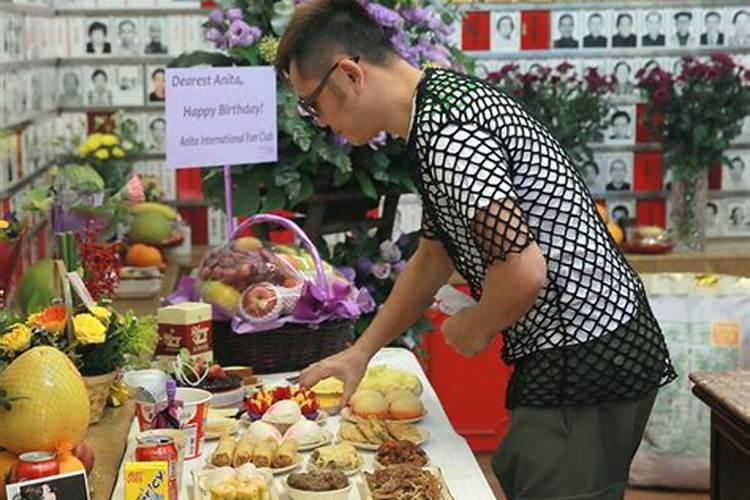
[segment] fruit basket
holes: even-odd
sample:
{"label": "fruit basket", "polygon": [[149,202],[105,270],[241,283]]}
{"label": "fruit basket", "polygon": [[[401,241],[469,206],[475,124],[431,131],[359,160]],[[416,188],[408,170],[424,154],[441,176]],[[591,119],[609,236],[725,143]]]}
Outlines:
{"label": "fruit basket", "polygon": [[[248,219],[238,227],[227,245],[210,251],[197,270],[197,276],[181,283],[175,293],[167,299],[173,303],[182,300],[201,300],[212,304],[214,313],[213,346],[215,359],[222,365],[251,365],[260,373],[297,370],[343,349],[353,336],[354,322],[360,315],[374,310],[374,302],[366,289],[358,290],[335,269],[322,261],[314,245],[297,225],[285,218],[268,214],[259,214]],[[238,238],[247,228],[259,224],[276,224],[292,231],[299,239],[301,247],[280,247],[253,237]]]}

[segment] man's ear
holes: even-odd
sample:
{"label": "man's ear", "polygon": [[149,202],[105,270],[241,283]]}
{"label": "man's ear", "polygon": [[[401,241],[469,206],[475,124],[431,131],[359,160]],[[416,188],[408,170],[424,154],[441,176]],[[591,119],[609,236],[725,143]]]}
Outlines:
{"label": "man's ear", "polygon": [[354,86],[356,92],[360,92],[364,85],[365,75],[364,67],[360,64],[350,59],[342,60],[339,65],[341,70],[347,78]]}

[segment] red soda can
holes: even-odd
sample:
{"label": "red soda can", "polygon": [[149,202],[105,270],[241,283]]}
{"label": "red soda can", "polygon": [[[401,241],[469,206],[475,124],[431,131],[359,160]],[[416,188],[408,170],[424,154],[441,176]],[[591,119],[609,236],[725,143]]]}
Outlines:
{"label": "red soda can", "polygon": [[167,436],[155,436],[145,436],[138,439],[135,454],[136,461],[141,462],[149,462],[162,461],[168,463],[169,500],[178,500],[177,468],[178,466],[178,451],[173,439]]}
{"label": "red soda can", "polygon": [[57,475],[60,471],[58,462],[54,453],[50,452],[36,451],[38,452],[27,452],[19,455],[18,460],[11,473],[11,482],[22,482]]}

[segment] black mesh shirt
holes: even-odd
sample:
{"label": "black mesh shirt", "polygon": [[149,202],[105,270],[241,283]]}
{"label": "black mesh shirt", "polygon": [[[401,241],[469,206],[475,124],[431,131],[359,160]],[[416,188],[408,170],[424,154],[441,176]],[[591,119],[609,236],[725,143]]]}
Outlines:
{"label": "black mesh shirt", "polygon": [[519,405],[541,407],[596,404],[636,398],[676,378],[662,334],[648,304],[643,285],[609,235],[586,186],[556,139],[515,100],[488,83],[447,70],[429,69],[418,86],[408,146],[417,165],[416,180],[424,206],[422,236],[442,242],[457,269],[468,282],[473,296],[478,300],[488,266],[524,249],[535,241],[545,256],[548,270],[544,286],[531,309],[505,331],[504,360],[516,366],[506,394],[509,409]]}

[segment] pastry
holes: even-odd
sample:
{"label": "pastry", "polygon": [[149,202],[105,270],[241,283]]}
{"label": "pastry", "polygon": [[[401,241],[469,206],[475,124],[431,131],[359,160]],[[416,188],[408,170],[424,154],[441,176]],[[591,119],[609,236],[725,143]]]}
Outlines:
{"label": "pastry", "polygon": [[380,393],[373,391],[361,395],[355,399],[355,402],[351,404],[352,411],[357,415],[361,417],[369,417],[388,418],[388,405],[384,397]]}
{"label": "pastry", "polygon": [[401,420],[419,418],[424,414],[424,408],[418,397],[412,394],[403,394],[394,398],[389,405],[389,413],[391,418]]}
{"label": "pastry", "polygon": [[386,422],[385,425],[389,434],[398,440],[407,440],[417,444],[423,440],[423,436],[414,425],[409,424]]}
{"label": "pastry", "polygon": [[346,442],[333,445],[325,446],[315,450],[311,455],[311,464],[318,469],[325,470],[330,470],[353,471],[361,467],[362,463],[362,458],[353,446]]}
{"label": "pastry", "polygon": [[271,464],[272,468],[284,468],[293,465],[297,459],[297,440],[290,438],[284,440],[279,446],[274,455]]}
{"label": "pastry", "polygon": [[232,464],[235,468],[242,466],[251,462],[254,454],[254,440],[249,433],[245,433],[241,439],[240,439],[235,451]]}
{"label": "pastry", "polygon": [[270,438],[280,441],[282,439],[282,435],[274,425],[261,421],[256,421],[251,424],[246,432],[257,441],[261,441]]}
{"label": "pastry", "polygon": [[235,453],[235,439],[229,434],[225,434],[220,440],[211,458],[211,463],[215,466],[220,467],[232,465],[232,461]]}
{"label": "pastry", "polygon": [[257,467],[271,467],[274,456],[278,448],[278,444],[276,440],[272,439],[267,439],[258,443],[253,452],[253,456],[252,463]]}
{"label": "pastry", "polygon": [[310,421],[306,419],[302,419],[289,428],[284,435],[284,440],[290,438],[294,439],[302,446],[320,443],[323,438],[323,432],[320,426],[314,422]]}

